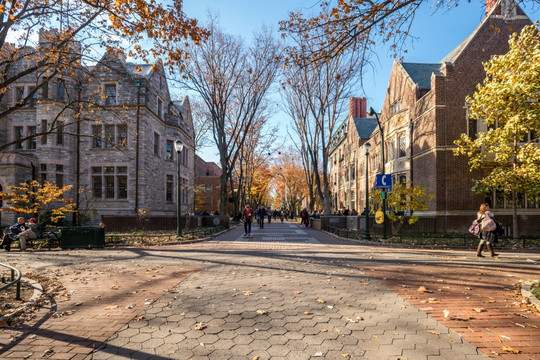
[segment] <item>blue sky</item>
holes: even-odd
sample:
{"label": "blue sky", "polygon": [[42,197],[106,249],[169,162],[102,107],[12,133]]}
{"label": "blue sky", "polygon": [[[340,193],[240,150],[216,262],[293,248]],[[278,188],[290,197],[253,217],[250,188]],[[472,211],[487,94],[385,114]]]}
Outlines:
{"label": "blue sky", "polygon": [[[426,3],[417,14],[410,33],[416,38],[405,45],[408,51],[403,58],[404,62],[438,63],[442,59],[478,26],[484,16],[483,2],[478,0],[465,1],[461,0],[459,6],[447,11],[439,11],[434,13],[431,7],[433,1]],[[184,5],[185,13],[190,17],[197,18],[202,24],[206,22],[208,10],[218,13],[220,17],[220,24],[224,31],[231,34],[241,36],[247,41],[251,40],[252,34],[264,26],[273,28],[277,33],[279,21],[287,18],[290,11],[301,10],[305,13],[313,13],[319,10],[318,0],[275,0],[271,1],[235,0],[185,0]],[[368,105],[379,111],[383,104],[393,61],[392,55],[383,45],[377,53],[378,57],[375,61],[373,70],[363,76],[365,94],[361,90],[354,96],[364,96],[368,98]],[[540,17],[540,9],[529,3],[524,9],[532,21],[538,21]],[[207,161],[215,161],[219,163],[214,148],[203,149],[200,155]],[[280,128],[284,129],[283,123],[288,124],[287,116],[283,113],[279,112],[272,118],[272,122],[281,124]],[[275,101],[279,101],[279,97],[275,97]],[[286,131],[281,135],[286,136]]]}

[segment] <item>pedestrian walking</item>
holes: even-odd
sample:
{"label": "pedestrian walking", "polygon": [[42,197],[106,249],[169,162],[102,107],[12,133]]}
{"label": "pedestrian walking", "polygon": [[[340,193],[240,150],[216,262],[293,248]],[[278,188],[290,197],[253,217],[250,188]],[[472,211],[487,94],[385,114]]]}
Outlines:
{"label": "pedestrian walking", "polygon": [[253,212],[250,206],[250,204],[246,204],[245,207],[243,214],[244,222],[244,227],[245,231],[244,236],[248,237],[251,236],[251,227]]}
{"label": "pedestrian walking", "polygon": [[264,227],[264,221],[266,213],[264,206],[260,205],[259,204],[258,213],[258,224],[261,229],[265,228]]}
{"label": "pedestrian walking", "polygon": [[499,256],[494,251],[493,247],[498,240],[498,233],[500,230],[500,225],[496,220],[493,213],[490,210],[489,204],[485,203],[480,205],[480,208],[477,214],[477,222],[480,226],[481,231],[480,231],[478,236],[480,240],[477,250],[477,257],[484,257],[482,253],[484,246],[486,246],[492,257]]}

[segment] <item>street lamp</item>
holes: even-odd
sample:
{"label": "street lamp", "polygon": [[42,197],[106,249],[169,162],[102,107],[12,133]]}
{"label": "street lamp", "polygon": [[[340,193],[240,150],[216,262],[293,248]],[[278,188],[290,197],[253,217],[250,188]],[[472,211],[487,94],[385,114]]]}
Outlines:
{"label": "street lamp", "polygon": [[369,142],[367,142],[363,144],[363,149],[365,156],[366,160],[365,167],[365,188],[366,192],[365,197],[366,204],[365,211],[366,226],[365,237],[363,237],[367,240],[371,239],[369,231],[369,198],[368,175],[368,156],[371,145]]}
{"label": "street lamp", "polygon": [[[384,143],[385,143],[384,139],[384,135],[382,126],[381,126],[378,114],[373,108],[374,107],[370,107],[369,112],[368,114],[371,116],[375,116],[379,128],[381,140],[381,149],[382,171],[382,175],[385,175],[385,160]],[[383,205],[382,203],[383,211],[383,239],[387,239],[386,222],[386,194],[383,198]],[[383,189],[384,193],[385,189]]]}
{"label": "street lamp", "polygon": [[174,144],[175,149],[177,153],[177,235],[182,237],[181,216],[181,176],[180,178],[181,170],[181,166],[180,155],[183,149],[184,145],[180,140],[176,140]]}

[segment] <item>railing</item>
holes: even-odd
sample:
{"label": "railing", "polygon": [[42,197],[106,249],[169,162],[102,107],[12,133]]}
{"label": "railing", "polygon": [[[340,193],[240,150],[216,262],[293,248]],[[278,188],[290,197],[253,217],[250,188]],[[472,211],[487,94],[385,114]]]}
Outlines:
{"label": "railing", "polygon": [[[478,238],[470,234],[404,234],[388,235],[388,239],[384,240],[379,234],[372,232],[370,241],[388,244],[391,243],[418,246],[434,246],[460,248],[467,247],[474,247],[478,245]],[[507,236],[499,236],[497,246],[499,248],[540,248],[540,238],[522,238],[515,240]],[[362,240],[365,234],[365,231],[350,230],[342,228],[326,225],[326,230],[340,237]]]}
{"label": "railing", "polygon": [[[0,267],[1,266],[5,267],[11,270],[11,282],[1,287],[0,286],[0,291],[5,289],[14,284],[16,284],[16,300],[21,300],[21,287],[20,283],[21,277],[21,272],[16,268],[6,264],[0,263]],[[15,273],[17,274],[16,279],[15,277]]]}

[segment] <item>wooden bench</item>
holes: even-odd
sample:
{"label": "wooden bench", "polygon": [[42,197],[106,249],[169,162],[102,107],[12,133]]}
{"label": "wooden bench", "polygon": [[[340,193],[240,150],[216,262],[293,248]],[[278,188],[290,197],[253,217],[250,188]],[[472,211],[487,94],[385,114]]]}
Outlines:
{"label": "wooden bench", "polygon": [[[36,228],[32,229],[36,235],[36,239],[27,239],[26,241],[27,247],[30,247],[40,249],[45,246],[50,250],[54,247],[60,247],[60,237],[58,229],[53,227],[47,227],[39,226]],[[4,229],[4,234],[9,233],[10,226]],[[11,243],[19,243],[20,248],[20,243],[18,239],[13,239]]]}

